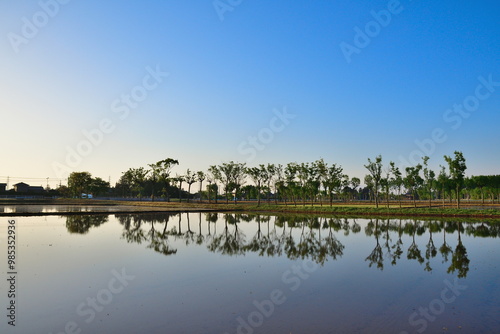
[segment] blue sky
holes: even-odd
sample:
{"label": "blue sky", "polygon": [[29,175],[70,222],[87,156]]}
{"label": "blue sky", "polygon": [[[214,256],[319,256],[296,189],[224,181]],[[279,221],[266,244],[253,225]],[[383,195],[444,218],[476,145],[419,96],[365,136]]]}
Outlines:
{"label": "blue sky", "polygon": [[[320,158],[340,164],[350,176],[364,177],[366,159],[381,154],[385,163],[409,161],[427,149],[433,169],[444,163],[442,156],[460,149],[467,160],[469,174],[499,174],[500,74],[500,4],[496,1],[329,1],[134,1],[25,1],[5,0],[0,3],[0,85],[1,91],[0,182],[5,182],[5,176],[17,177],[50,178],[52,184],[71,171],[86,171],[114,182],[130,167],[140,167],[168,157],[178,159],[180,164],[174,172],[183,173],[186,169],[205,170],[210,165],[232,160],[255,165],[268,162],[279,163],[312,161]],[[140,98],[124,119],[116,107],[126,105],[120,100],[133,92]],[[95,133],[104,119],[110,130],[90,142],[81,131]],[[67,156],[80,148],[88,149],[69,165]],[[358,40],[357,52],[346,57],[340,45],[355,47]],[[460,114],[447,110],[465,103],[470,110]],[[285,111],[292,116],[283,122],[275,116]],[[159,82],[149,75],[150,71],[164,73]],[[441,129],[441,139],[438,143],[431,135],[437,129]],[[144,90],[144,79],[153,89]],[[258,138],[254,147],[249,137]],[[427,143],[421,149],[415,141]],[[360,29],[366,37],[356,37]],[[31,184],[46,183],[33,179]]]}

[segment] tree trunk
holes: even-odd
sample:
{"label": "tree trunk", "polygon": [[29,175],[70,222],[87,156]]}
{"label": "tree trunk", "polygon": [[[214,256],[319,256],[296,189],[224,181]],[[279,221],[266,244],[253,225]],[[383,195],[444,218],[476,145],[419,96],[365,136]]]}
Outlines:
{"label": "tree trunk", "polygon": [[390,189],[386,188],[386,194],[387,208],[389,208],[389,190]]}
{"label": "tree trunk", "polygon": [[202,198],[202,187],[203,181],[200,181],[200,182],[199,197],[200,195],[199,201],[201,204]]}
{"label": "tree trunk", "polygon": [[445,206],[445,190],[443,185],[442,190],[442,192],[441,197],[442,195],[442,199],[443,209]]}
{"label": "tree trunk", "polygon": [[215,187],[214,191],[215,189],[214,196],[215,204],[219,203],[218,202],[218,190],[217,185],[215,182],[216,187],[215,185],[214,189]]}
{"label": "tree trunk", "polygon": [[170,196],[168,191],[169,185],[168,179],[167,181],[166,179],[165,184],[166,194],[167,202],[170,202]]}
{"label": "tree trunk", "polygon": [[154,202],[155,197],[154,196],[155,180],[153,175],[152,191],[151,198],[152,198],[152,202]]}

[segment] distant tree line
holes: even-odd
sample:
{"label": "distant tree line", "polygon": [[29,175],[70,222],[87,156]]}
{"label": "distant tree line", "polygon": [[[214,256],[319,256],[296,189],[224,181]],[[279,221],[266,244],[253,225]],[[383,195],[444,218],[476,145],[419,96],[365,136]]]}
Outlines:
{"label": "distant tree line", "polygon": [[214,203],[244,200],[255,200],[259,206],[263,200],[288,205],[332,205],[334,201],[342,201],[367,200],[375,202],[376,207],[382,204],[398,203],[401,207],[403,200],[411,200],[416,207],[416,200],[428,200],[428,206],[454,201],[459,208],[461,199],[481,200],[484,205],[486,200],[493,202],[498,201],[500,188],[500,175],[485,175],[465,177],[466,162],[462,152],[455,151],[453,156],[443,156],[446,167],[441,165],[438,172],[431,170],[428,165],[429,157],[422,157],[422,163],[401,170],[392,161],[385,165],[381,155],[367,161],[365,167],[368,172],[363,181],[365,186],[361,187],[361,180],[356,177],[349,177],[337,163],[329,164],[322,159],[303,163],[291,162],[285,165],[268,163],[254,166],[232,161],[210,166],[207,171],[192,171],[188,168],[185,173],[172,175],[172,169],[179,164],[178,160],[168,158],[148,165],[148,167],[130,168],[122,174],[115,187],[111,188],[109,183],[99,178],[93,178],[89,172],[74,172],[69,176],[67,189],[61,188],[60,192],[68,196],[77,197],[87,193],[96,196],[110,196],[159,199],[170,201],[173,197],[180,201],[203,200]]}

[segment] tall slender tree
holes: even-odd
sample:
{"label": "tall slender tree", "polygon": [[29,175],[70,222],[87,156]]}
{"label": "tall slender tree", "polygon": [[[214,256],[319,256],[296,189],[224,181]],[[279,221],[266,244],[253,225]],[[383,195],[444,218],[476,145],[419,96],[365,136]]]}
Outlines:
{"label": "tall slender tree", "polygon": [[435,176],[435,172],[431,170],[428,166],[428,162],[429,158],[430,157],[427,156],[423,157],[423,167],[424,165],[423,173],[428,193],[429,199],[429,207],[432,207],[432,190],[434,186]]}
{"label": "tall slender tree", "polygon": [[422,185],[423,181],[423,180],[420,176],[420,172],[422,168],[422,165],[418,164],[416,166],[408,167],[406,169],[406,177],[404,178],[405,186],[407,189],[411,191],[413,199],[414,205],[414,207],[417,207],[416,202],[417,192],[418,188]]}
{"label": "tall slender tree", "polygon": [[[392,176],[391,177],[392,170],[389,163],[389,167],[386,168],[385,175],[381,180],[381,185],[384,190],[386,197],[386,204],[387,208],[389,208],[390,190],[391,186]],[[392,162],[393,161],[389,162],[392,163]]]}
{"label": "tall slender tree", "polygon": [[401,190],[404,184],[404,183],[401,171],[400,171],[399,167],[395,166],[395,163],[391,161],[390,163],[391,173],[392,173],[391,186],[398,191],[399,206],[400,208],[402,207],[401,198]]}
{"label": "tall slender tree", "polygon": [[352,177],[350,183],[351,181],[351,186],[355,194],[357,194],[357,189],[361,183],[361,181],[360,179],[356,177]]}
{"label": "tall slender tree", "polygon": [[275,164],[268,163],[265,167],[265,177],[263,181],[267,186],[267,202],[270,203],[270,198],[272,190],[271,184],[274,182],[274,179],[276,175],[277,170]]}
{"label": "tall slender tree", "polygon": [[224,163],[218,167],[221,176],[226,198],[226,205],[229,199],[228,195],[230,191],[235,190],[234,201],[236,205],[237,199],[237,194],[240,188],[244,183],[246,174],[245,173],[245,163],[236,163],[232,161],[228,163]]}
{"label": "tall slender tree", "polygon": [[329,205],[332,206],[333,204],[333,196],[336,191],[342,187],[343,169],[341,166],[337,166],[335,163],[331,165],[326,167],[326,173],[323,180],[323,185],[326,191],[329,198]]}
{"label": "tall slender tree", "polygon": [[462,152],[458,151],[454,152],[455,157],[453,158],[445,155],[444,158],[448,164],[450,177],[455,189],[456,198],[457,204],[457,208],[460,208],[460,192],[462,188],[464,183],[465,171],[467,168]]}
{"label": "tall slender tree", "polygon": [[373,199],[374,195],[374,183],[372,175],[365,175],[364,180],[364,182],[366,186],[367,189],[368,187],[368,192],[370,203]]}
{"label": "tall slender tree", "polygon": [[299,168],[298,164],[294,162],[291,162],[286,165],[284,173],[285,173],[285,178],[287,197],[288,197],[293,201],[295,206],[297,205],[296,201],[299,187],[296,180],[296,176]]}
{"label": "tall slender tree", "polygon": [[182,202],[182,185],[185,180],[184,176],[177,174],[176,175],[174,178],[171,179],[177,184],[175,185],[179,188],[178,189],[179,202]]}
{"label": "tall slender tree", "polygon": [[[178,160],[170,158],[158,161],[154,164],[149,165],[154,175],[154,183],[159,180],[162,180],[164,183],[164,193],[168,201],[170,200],[169,193],[169,189],[170,177],[171,171],[174,166],[179,164]],[[154,192],[154,184],[153,186],[153,194]]]}
{"label": "tall slender tree", "polygon": [[300,192],[302,199],[303,206],[305,206],[306,202],[307,192],[307,183],[309,179],[310,175],[310,167],[309,163],[302,163],[298,165],[297,173],[297,177],[300,183]]}
{"label": "tall slender tree", "polygon": [[196,174],[197,181],[200,182],[199,193],[199,202],[203,201],[202,200],[202,189],[203,181],[205,180],[206,176],[206,174],[202,171],[197,171]]}
{"label": "tall slender tree", "polygon": [[236,163],[234,169],[233,178],[232,182],[234,186],[235,193],[234,200],[235,205],[237,202],[237,197],[239,193],[240,188],[245,184],[246,180],[246,176],[245,172],[246,164],[244,163]]}
{"label": "tall slender tree", "polygon": [[[321,158],[315,162],[316,169],[317,171],[319,184],[320,192],[320,204],[322,207],[323,201],[323,195],[326,195],[327,192],[325,186],[325,182],[327,178],[328,170],[328,164],[325,162],[323,158]],[[323,188],[323,192],[321,192],[321,187]]]}
{"label": "tall slender tree", "polygon": [[378,191],[382,174],[382,159],[381,155],[380,155],[375,158],[375,162],[370,160],[372,159],[368,158],[368,164],[363,167],[367,168],[372,178],[373,182],[374,194],[376,206],[378,209]]}
{"label": "tall slender tree", "polygon": [[445,205],[446,189],[447,189],[449,182],[449,177],[446,173],[445,167],[444,166],[440,166],[441,169],[440,170],[437,180],[441,188],[441,195],[443,208]]}
{"label": "tall slender tree", "polygon": [[218,190],[217,181],[222,182],[222,175],[220,170],[218,166],[214,165],[213,165],[209,167],[209,190],[208,188],[209,194],[212,187],[212,181],[214,184],[214,193],[215,204],[217,204],[218,194]]}
{"label": "tall slender tree", "polygon": [[189,204],[190,200],[191,193],[190,191],[192,184],[196,182],[197,180],[197,178],[196,174],[187,169],[185,176],[184,174],[184,179],[185,181],[188,185],[188,196],[187,201]]}
{"label": "tall slender tree", "polygon": [[259,165],[262,167],[254,167],[246,168],[246,172],[247,174],[251,179],[255,185],[257,192],[257,201],[258,201],[257,205],[260,206],[261,200],[261,191],[264,177],[263,173],[264,167],[264,165]]}
{"label": "tall slender tree", "polygon": [[282,164],[277,164],[275,167],[274,172],[274,176],[272,180],[274,187],[274,198],[275,204],[277,204],[279,196],[280,198],[284,183],[284,169]]}

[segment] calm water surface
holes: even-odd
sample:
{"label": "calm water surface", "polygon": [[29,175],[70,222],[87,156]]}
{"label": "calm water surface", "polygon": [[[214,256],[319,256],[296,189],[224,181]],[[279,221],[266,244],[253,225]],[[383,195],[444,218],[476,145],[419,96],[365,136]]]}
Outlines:
{"label": "calm water surface", "polygon": [[[150,214],[24,217],[0,217],[1,265],[2,280],[0,300],[2,312],[0,333],[338,333],[495,333],[500,331],[499,226],[480,223],[382,219],[349,219],[202,213]],[[16,221],[17,267],[16,328],[7,325],[7,224],[12,218]]]}
{"label": "calm water surface", "polygon": [[14,213],[22,215],[24,213],[51,213],[74,212],[95,212],[112,213],[118,211],[136,211],[141,209],[150,210],[152,208],[142,207],[144,208],[138,207],[122,205],[112,205],[114,206],[106,205],[51,205],[30,204],[26,205],[0,205],[0,213]]}

